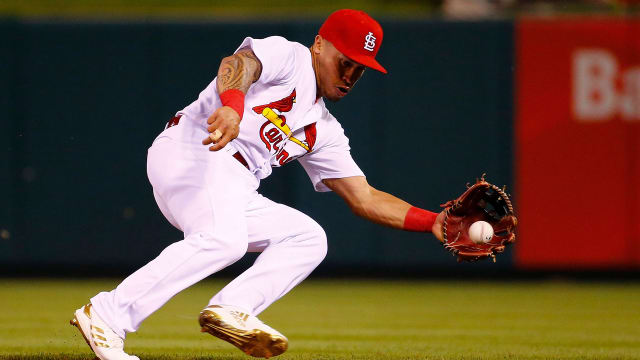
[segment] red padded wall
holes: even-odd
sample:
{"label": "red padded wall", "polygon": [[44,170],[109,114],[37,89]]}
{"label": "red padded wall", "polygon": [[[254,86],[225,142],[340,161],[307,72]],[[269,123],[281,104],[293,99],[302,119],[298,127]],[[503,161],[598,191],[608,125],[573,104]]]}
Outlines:
{"label": "red padded wall", "polygon": [[636,267],[640,265],[640,176],[640,21],[613,19],[583,19],[523,19],[516,26],[516,193],[520,223],[515,255],[516,265],[522,268],[589,268]]}

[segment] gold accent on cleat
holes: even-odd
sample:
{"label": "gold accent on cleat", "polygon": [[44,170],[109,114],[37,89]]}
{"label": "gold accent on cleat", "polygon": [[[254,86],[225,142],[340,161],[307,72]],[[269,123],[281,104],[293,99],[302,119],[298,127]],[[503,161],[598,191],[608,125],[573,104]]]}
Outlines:
{"label": "gold accent on cleat", "polygon": [[[248,355],[255,357],[260,357],[267,358],[279,355],[285,352],[288,347],[288,342],[286,338],[278,335],[265,332],[258,329],[254,329],[249,331],[238,329],[223,321],[218,314],[205,308],[201,313],[199,318],[199,322],[202,332],[206,332],[235,346]],[[211,308],[216,307],[220,306],[211,306]]]}
{"label": "gold accent on cleat", "polygon": [[100,328],[93,325],[89,326],[91,327],[91,329],[95,330],[100,333],[103,334],[104,334],[104,330],[103,330]]}
{"label": "gold accent on cleat", "polygon": [[83,311],[88,318],[91,318],[91,314],[90,310],[92,306],[92,304],[90,303],[86,305],[85,305],[83,309]]}

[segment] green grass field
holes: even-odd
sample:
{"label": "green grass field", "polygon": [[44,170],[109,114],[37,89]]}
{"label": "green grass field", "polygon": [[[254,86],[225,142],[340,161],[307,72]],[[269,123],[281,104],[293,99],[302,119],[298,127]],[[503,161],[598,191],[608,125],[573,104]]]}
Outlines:
{"label": "green grass field", "polygon": [[[285,334],[290,340],[289,351],[276,359],[618,359],[640,359],[640,283],[505,282],[418,282],[343,280],[309,280],[261,314],[261,319]],[[95,293],[116,286],[116,280],[75,281],[55,280],[2,280],[0,288],[0,359],[93,359],[92,354],[75,328],[67,323],[73,311]],[[137,333],[129,334],[125,349],[145,359],[251,359],[230,345],[198,331],[197,314],[224,282],[205,281],[181,293],[146,321]]]}

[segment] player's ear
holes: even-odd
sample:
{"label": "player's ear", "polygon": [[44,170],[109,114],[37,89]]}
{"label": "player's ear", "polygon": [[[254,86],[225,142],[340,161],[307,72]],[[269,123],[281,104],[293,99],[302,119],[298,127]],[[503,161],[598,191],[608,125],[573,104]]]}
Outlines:
{"label": "player's ear", "polygon": [[321,52],[323,44],[323,39],[320,35],[316,35],[314,41],[313,46],[312,44],[312,49],[314,53],[318,54]]}

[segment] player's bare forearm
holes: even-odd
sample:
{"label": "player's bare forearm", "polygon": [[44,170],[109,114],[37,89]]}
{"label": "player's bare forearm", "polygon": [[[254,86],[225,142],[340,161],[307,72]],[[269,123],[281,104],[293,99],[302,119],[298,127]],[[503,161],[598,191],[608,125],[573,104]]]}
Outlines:
{"label": "player's bare forearm", "polygon": [[217,88],[219,95],[225,91],[231,89],[236,89],[241,91],[246,94],[250,86],[259,79],[262,71],[262,64],[253,52],[253,50],[239,50],[236,54],[223,59],[218,70],[217,79]]}
{"label": "player's bare forearm", "polygon": [[348,205],[355,214],[373,222],[390,227],[399,229],[403,229],[405,217],[412,205],[392,195],[376,189],[369,185],[364,177],[354,177],[335,179],[324,179],[323,183],[333,191],[343,198]]}
{"label": "player's bare forearm", "polygon": [[[431,231],[439,241],[443,242],[442,225],[444,218],[444,212],[440,212],[435,219],[423,222],[418,222],[428,227],[420,230],[412,229],[411,226],[407,227],[408,212],[413,207],[408,203],[392,195],[376,189],[369,185],[363,176],[352,177],[335,179],[324,179],[323,183],[337,194],[342,197],[355,214],[369,220],[379,224],[398,229],[402,229],[412,231]],[[434,214],[424,210],[418,210],[430,214]]]}
{"label": "player's bare forearm", "polygon": [[379,224],[398,229],[403,229],[406,215],[411,205],[408,203],[390,194],[371,187],[371,199],[357,210],[355,213],[364,218]]}
{"label": "player's bare forearm", "polygon": [[237,137],[239,133],[239,125],[243,115],[244,107],[244,97],[251,85],[259,79],[262,71],[262,64],[251,49],[245,49],[237,52],[233,55],[223,59],[220,65],[216,81],[218,94],[223,105],[214,112],[207,120],[209,136],[202,141],[203,145],[214,144],[208,148],[212,151],[216,151],[221,149],[228,143]]}

